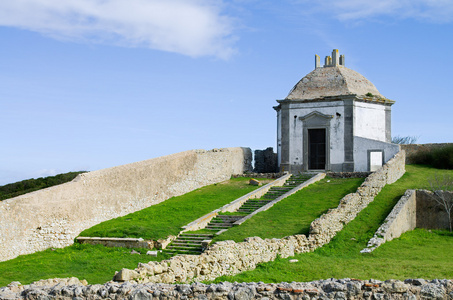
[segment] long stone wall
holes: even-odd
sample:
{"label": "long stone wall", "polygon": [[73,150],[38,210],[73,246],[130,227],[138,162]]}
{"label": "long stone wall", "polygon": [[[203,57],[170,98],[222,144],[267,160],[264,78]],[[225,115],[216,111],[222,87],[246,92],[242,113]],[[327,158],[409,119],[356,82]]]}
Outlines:
{"label": "long stone wall", "polygon": [[169,260],[158,262],[140,263],[136,270],[123,269],[115,274],[114,281],[135,281],[140,283],[157,282],[167,283],[212,280],[223,275],[232,275],[255,268],[257,264],[274,260],[278,256],[285,258],[300,253],[312,251],[326,244],[349,222],[354,219],[359,212],[369,204],[385,185],[393,183],[405,173],[405,151],[399,153],[380,169],[367,177],[356,193],[349,194],[344,197],[337,208],[332,209],[311,223],[309,236],[301,235],[290,236],[280,239],[262,239],[258,237],[251,237],[240,243],[229,241],[217,242],[200,255],[182,255],[173,257]]}
{"label": "long stone wall", "polygon": [[392,280],[381,281],[377,280],[337,279],[331,279],[308,282],[274,283],[253,282],[247,283],[234,283],[224,282],[216,284],[203,284],[198,282],[190,284],[133,284],[129,282],[121,283],[110,282],[103,285],[89,285],[74,278],[44,280],[23,286],[17,282],[11,283],[8,287],[0,288],[0,299],[11,300],[25,299],[29,300],[54,299],[112,299],[145,300],[200,299],[230,300],[275,299],[282,299],[291,300],[302,299],[307,300],[314,299],[402,299],[453,299],[453,281],[444,279],[427,281],[422,279]]}
{"label": "long stone wall", "polygon": [[32,253],[52,247],[64,247],[72,244],[75,237],[82,231],[104,221],[146,208],[174,196],[178,196],[200,187],[229,179],[231,175],[250,171],[252,155],[250,148],[226,148],[208,151],[202,150],[193,150],[120,166],[82,174],[71,182],[6,200],[0,202],[0,261],[11,259],[19,255]]}
{"label": "long stone wall", "polygon": [[382,244],[386,242],[399,237],[404,233],[418,228],[433,229],[449,229],[449,220],[444,209],[434,200],[432,191],[423,190],[407,190],[397,203],[373,236],[369,241],[366,248],[361,251],[363,253],[369,253],[373,251]]}

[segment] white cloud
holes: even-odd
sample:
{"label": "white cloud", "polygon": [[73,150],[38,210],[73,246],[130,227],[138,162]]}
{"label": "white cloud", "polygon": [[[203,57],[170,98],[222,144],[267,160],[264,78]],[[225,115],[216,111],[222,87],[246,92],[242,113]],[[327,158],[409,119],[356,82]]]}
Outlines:
{"label": "white cloud", "polygon": [[329,15],[342,21],[357,20],[362,20],[375,17],[388,16],[398,18],[412,18],[431,22],[444,23],[453,21],[453,0],[381,0],[377,1],[371,0],[320,0],[316,1],[306,0],[287,0],[293,4],[304,5],[304,14],[308,16],[320,14]]}
{"label": "white cloud", "polygon": [[222,14],[222,0],[10,0],[0,1],[0,25],[17,27],[38,32],[55,38],[130,46],[147,47],[160,50],[174,52],[196,57],[206,55],[226,58],[234,53],[232,31],[233,33],[232,19]]}
{"label": "white cloud", "polygon": [[449,0],[381,0],[377,1],[373,0],[322,0],[318,2],[325,13],[329,13],[341,20],[358,20],[373,17],[377,17],[385,15],[400,18],[413,18],[433,22],[448,22],[453,21],[453,1]]}

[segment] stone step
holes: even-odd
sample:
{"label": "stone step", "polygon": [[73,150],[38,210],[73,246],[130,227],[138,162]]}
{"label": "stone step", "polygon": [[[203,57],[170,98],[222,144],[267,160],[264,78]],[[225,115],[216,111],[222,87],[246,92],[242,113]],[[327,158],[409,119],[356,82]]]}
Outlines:
{"label": "stone step", "polygon": [[209,227],[232,227],[232,223],[210,223],[206,226]]}
{"label": "stone step", "polygon": [[211,236],[206,236],[197,238],[193,237],[183,237],[179,236],[176,240],[189,241],[201,241],[203,240],[212,238],[212,234]]}
{"label": "stone step", "polygon": [[194,233],[183,233],[179,236],[185,235],[183,236],[213,236],[210,234]]}
{"label": "stone step", "polygon": [[200,255],[202,252],[202,250],[197,251],[185,250],[180,250],[176,251],[176,250],[174,251],[165,251],[165,253],[172,255],[183,254],[196,255]]}
{"label": "stone step", "polygon": [[187,243],[173,242],[170,246],[196,246],[198,247],[202,244],[200,243]]}
{"label": "stone step", "polygon": [[213,222],[218,222],[216,223],[220,222],[227,223],[235,222],[237,220],[236,218],[232,219],[224,219],[218,218],[220,219],[214,219],[210,221]]}
{"label": "stone step", "polygon": [[191,247],[175,246],[169,246],[164,250],[167,251],[182,251],[180,250],[189,251],[201,251],[203,246],[199,245],[195,247]]}

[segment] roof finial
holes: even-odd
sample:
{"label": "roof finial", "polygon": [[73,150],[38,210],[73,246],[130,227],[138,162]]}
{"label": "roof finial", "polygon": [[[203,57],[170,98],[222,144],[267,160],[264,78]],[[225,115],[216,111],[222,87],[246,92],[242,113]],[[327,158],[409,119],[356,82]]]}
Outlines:
{"label": "roof finial", "polygon": [[334,66],[338,66],[339,64],[339,50],[337,49],[333,49],[332,54],[332,65]]}
{"label": "roof finial", "polygon": [[321,66],[320,62],[320,58],[319,56],[315,54],[315,69],[320,68]]}
{"label": "roof finial", "polygon": [[[333,49],[332,54],[331,56],[326,56],[325,58],[325,62],[324,67],[336,67],[340,65],[343,66],[345,66],[345,59],[344,55],[339,55],[339,50],[337,49]],[[321,67],[320,66],[319,59],[319,55],[315,55],[315,68]]]}

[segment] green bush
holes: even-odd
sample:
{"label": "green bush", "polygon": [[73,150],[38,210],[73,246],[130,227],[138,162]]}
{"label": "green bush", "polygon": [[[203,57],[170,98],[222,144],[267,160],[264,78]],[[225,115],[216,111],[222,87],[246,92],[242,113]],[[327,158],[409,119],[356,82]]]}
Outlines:
{"label": "green bush", "polygon": [[413,155],[412,159],[415,164],[420,164],[429,165],[436,168],[441,169],[453,169],[453,145],[448,145],[443,147],[431,150],[432,151],[419,151]]}
{"label": "green bush", "polygon": [[45,177],[46,178],[29,179],[18,182],[5,185],[0,187],[0,201],[3,200],[19,196],[24,194],[42,189],[61,184],[68,182],[74,179],[78,175],[87,171],[80,171],[78,172],[70,172],[53,176]]}

